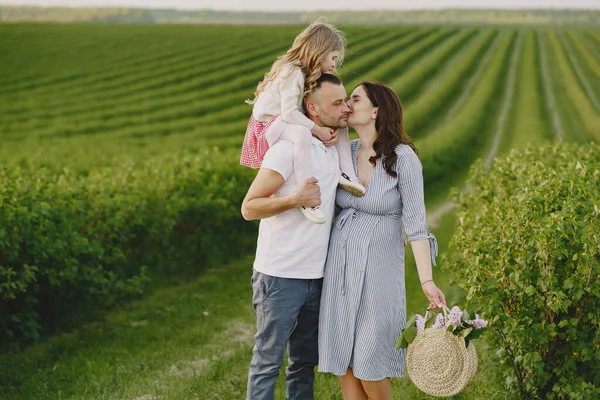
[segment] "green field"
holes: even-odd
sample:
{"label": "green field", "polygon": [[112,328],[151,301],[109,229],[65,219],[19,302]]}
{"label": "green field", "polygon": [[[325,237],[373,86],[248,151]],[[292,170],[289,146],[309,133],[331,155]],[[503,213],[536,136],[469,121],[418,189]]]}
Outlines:
{"label": "green field", "polygon": [[[296,27],[136,26],[0,25],[0,47],[3,57],[0,67],[0,131],[4,140],[0,154],[4,164],[63,166],[82,171],[124,158],[139,160],[165,152],[214,146],[237,149],[251,108],[242,101],[249,96],[276,56],[285,50],[300,28]],[[465,169],[473,158],[486,155],[495,133],[502,136],[499,149],[504,150],[524,143],[558,137],[582,142],[600,139],[599,117],[600,109],[600,31],[588,30],[469,28],[368,28],[348,27],[349,50],[340,73],[349,92],[362,79],[375,79],[391,85],[405,105],[408,130],[426,157],[451,158],[456,143],[465,141],[468,159],[459,158],[459,169]],[[450,178],[444,169],[433,174],[438,178]]]}
{"label": "green field", "polygon": [[[39,168],[88,176],[103,167],[114,168],[129,159],[139,166],[153,159],[183,152],[195,153],[219,148],[223,164],[236,163],[251,108],[244,103],[277,55],[285,51],[301,28],[297,26],[130,26],[17,24],[0,26],[0,159],[4,168],[20,167],[23,174],[34,177]],[[378,80],[391,86],[403,101],[408,132],[415,140],[423,165],[430,228],[440,240],[440,253],[447,250],[455,223],[448,193],[450,187],[461,187],[472,163],[480,158],[489,164],[495,156],[509,150],[548,141],[600,142],[600,29],[582,28],[369,27],[347,26],[348,50],[340,75],[349,94],[361,80]],[[0,397],[10,399],[243,399],[244,380],[251,349],[253,316],[250,301],[251,258],[241,253],[232,265],[204,272],[183,286],[163,286],[136,303],[126,304],[93,323],[16,352],[0,356]],[[479,375],[459,399],[510,399],[516,396],[505,390],[494,351],[481,342]],[[409,311],[416,312],[426,305],[410,254],[406,267]],[[433,273],[451,303],[464,298],[443,267]],[[341,399],[335,378],[319,375],[318,399]],[[399,398],[426,398],[405,379],[395,381],[394,389]],[[0,175],[0,186],[7,184]]]}

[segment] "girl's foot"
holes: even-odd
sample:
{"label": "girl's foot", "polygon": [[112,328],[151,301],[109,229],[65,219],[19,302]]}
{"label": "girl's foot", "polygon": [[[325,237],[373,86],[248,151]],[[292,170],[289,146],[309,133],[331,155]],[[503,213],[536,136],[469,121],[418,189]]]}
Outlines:
{"label": "girl's foot", "polygon": [[338,185],[343,189],[347,191],[353,195],[357,197],[361,197],[365,195],[366,190],[364,186],[360,182],[358,179],[354,180],[350,180],[350,179],[346,174],[342,172],[339,181]]}
{"label": "girl's foot", "polygon": [[323,212],[321,211],[319,206],[315,207],[299,207],[299,209],[306,218],[312,222],[316,224],[321,224],[325,223],[325,216]]}

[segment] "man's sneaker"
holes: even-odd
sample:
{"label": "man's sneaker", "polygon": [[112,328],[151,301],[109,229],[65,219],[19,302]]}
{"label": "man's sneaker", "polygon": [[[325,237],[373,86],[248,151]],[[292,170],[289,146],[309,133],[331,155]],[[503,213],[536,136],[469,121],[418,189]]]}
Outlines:
{"label": "man's sneaker", "polygon": [[366,190],[364,186],[358,180],[352,181],[350,179],[346,174],[342,172],[339,181],[338,185],[343,189],[347,191],[353,195],[357,197],[361,197],[365,195]]}
{"label": "man's sneaker", "polygon": [[306,218],[312,222],[316,224],[324,224],[326,220],[325,217],[324,213],[320,210],[320,207],[316,206],[318,207],[299,207],[299,209]]}

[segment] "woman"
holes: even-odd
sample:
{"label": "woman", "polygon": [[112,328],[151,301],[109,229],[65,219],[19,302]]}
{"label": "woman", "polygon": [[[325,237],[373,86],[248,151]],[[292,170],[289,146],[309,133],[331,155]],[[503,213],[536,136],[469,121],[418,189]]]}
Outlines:
{"label": "woman", "polygon": [[406,316],[406,296],[404,278],[404,231],[412,246],[423,291],[434,308],[445,305],[444,295],[433,282],[431,265],[437,251],[437,244],[434,236],[428,232],[425,217],[422,170],[416,149],[403,129],[402,107],[398,98],[390,88],[377,82],[364,82],[356,87],[349,101],[350,111],[348,125],[355,129],[360,139],[351,143],[353,162],[359,178],[366,189],[366,194],[360,198],[338,189],[336,202],[342,209],[332,229],[323,285],[319,327],[319,371],[332,373],[340,377],[342,393],[345,400],[392,400],[391,377],[402,377],[404,372],[405,349],[394,349],[395,342],[405,324]]}

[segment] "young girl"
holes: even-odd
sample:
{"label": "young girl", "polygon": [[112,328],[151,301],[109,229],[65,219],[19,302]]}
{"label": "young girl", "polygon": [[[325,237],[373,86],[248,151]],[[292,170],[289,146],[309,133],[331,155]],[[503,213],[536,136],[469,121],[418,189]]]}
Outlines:
{"label": "young girl", "polygon": [[[330,128],[318,126],[302,113],[303,97],[312,90],[322,73],[331,73],[341,64],[345,48],[343,33],[329,24],[317,20],[296,37],[291,48],[283,55],[278,57],[265,77],[258,85],[255,94],[255,99],[247,102],[254,105],[244,140],[240,161],[242,165],[254,168],[260,168],[265,152],[279,139],[285,139],[294,143],[294,170],[299,184],[313,175],[310,160],[311,143],[313,135],[324,142],[331,141],[334,131]],[[347,129],[341,129],[338,133],[338,140],[336,146],[339,156],[341,173],[339,186],[356,196],[364,195],[365,189],[354,172]],[[325,216],[319,207],[300,207],[299,209],[307,219],[315,223],[325,223]]]}

